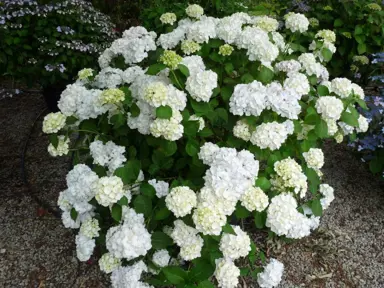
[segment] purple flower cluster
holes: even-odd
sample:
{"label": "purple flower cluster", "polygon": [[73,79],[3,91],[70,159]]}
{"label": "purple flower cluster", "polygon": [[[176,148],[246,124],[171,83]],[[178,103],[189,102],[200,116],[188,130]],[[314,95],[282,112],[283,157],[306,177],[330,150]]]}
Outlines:
{"label": "purple flower cluster", "polygon": [[51,65],[53,64],[48,64],[46,65],[45,66],[45,70],[49,72],[52,72],[56,70],[60,71],[62,73],[66,70],[65,66],[63,64]]}

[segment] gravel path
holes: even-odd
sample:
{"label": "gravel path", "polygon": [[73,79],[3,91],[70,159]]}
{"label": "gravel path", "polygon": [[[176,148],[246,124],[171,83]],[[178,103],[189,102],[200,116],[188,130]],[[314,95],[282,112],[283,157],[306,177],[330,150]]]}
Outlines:
{"label": "gravel path", "polygon": [[[329,143],[325,146],[326,160],[325,181],[335,188],[336,198],[322,220],[321,228],[310,237],[275,249],[271,247],[272,255],[282,261],[286,267],[284,279],[280,287],[384,287],[384,183],[370,174],[365,166],[343,146]],[[65,229],[59,220],[39,207],[28,194],[20,175],[20,153],[35,117],[46,107],[42,97],[37,95],[21,95],[0,100],[0,181],[1,185],[0,220],[0,287],[8,288],[25,287],[66,287],[88,287],[93,288],[108,287],[108,280],[100,273],[96,263],[79,263],[76,258],[74,235],[71,230]],[[51,158],[46,151],[48,140],[41,132],[41,118],[32,134],[28,148],[26,162],[28,178],[37,196],[54,206],[59,192],[65,188],[65,176],[69,168],[69,158]]]}

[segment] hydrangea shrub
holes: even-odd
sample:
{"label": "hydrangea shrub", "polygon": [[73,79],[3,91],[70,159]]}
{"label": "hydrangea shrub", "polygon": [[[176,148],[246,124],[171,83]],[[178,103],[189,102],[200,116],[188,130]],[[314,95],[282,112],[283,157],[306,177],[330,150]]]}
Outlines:
{"label": "hydrangea shrub", "polygon": [[113,29],[113,24],[108,17],[97,10],[88,2],[81,0],[53,1],[31,0],[5,0],[0,3],[0,73],[12,76],[19,80],[23,80],[27,83],[33,85],[37,82],[44,86],[59,82],[72,82],[73,78],[81,68],[89,66],[96,68],[95,61],[101,52],[116,38]]}
{"label": "hydrangea shrub", "polygon": [[[188,17],[180,20],[169,14],[160,17],[165,25],[172,25],[169,33],[158,35],[141,27],[132,27],[103,52],[99,59],[100,73],[86,69],[79,72],[79,79],[63,91],[59,104],[60,112],[47,115],[42,128],[50,137],[49,152],[54,156],[74,151],[74,166],[67,176],[67,189],[60,193],[58,204],[63,211],[62,218],[65,227],[80,230],[76,239],[78,260],[87,261],[94,253],[100,256],[100,270],[111,274],[112,287],[236,287],[240,276],[250,275],[255,278],[260,287],[274,287],[280,282],[283,272],[283,264],[272,258],[266,266],[264,256],[240,222],[251,218],[257,229],[267,230],[271,236],[298,239],[307,236],[318,227],[323,210],[327,209],[334,198],[334,189],[322,181],[323,152],[320,147],[324,139],[333,138],[340,142],[346,134],[353,134],[366,130],[366,119],[357,112],[356,105],[365,107],[363,89],[344,78],[330,79],[325,65],[332,57],[334,33],[323,30],[315,34],[307,32],[309,21],[304,15],[292,13],[285,16],[285,27],[280,27],[277,20],[265,16],[255,17],[241,12],[221,19],[205,16],[202,7],[191,5],[185,10]],[[246,268],[240,269],[236,261],[245,257]]]}

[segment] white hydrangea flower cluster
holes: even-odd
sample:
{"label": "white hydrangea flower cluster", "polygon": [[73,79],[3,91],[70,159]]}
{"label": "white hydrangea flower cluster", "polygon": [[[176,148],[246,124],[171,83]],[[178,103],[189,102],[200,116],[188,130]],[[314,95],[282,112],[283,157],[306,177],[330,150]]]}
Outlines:
{"label": "white hydrangea flower cluster", "polygon": [[204,242],[200,235],[198,235],[198,231],[194,228],[186,225],[182,220],[176,220],[174,223],[174,227],[170,235],[174,242],[181,248],[179,256],[183,259],[187,261],[192,260],[201,256],[201,250],[203,246]]}
{"label": "white hydrangea flower cluster", "polygon": [[327,209],[330,205],[333,200],[335,199],[334,194],[334,190],[330,185],[326,184],[320,184],[319,189],[319,191],[324,197],[320,199],[320,200],[323,210]]}
{"label": "white hydrangea flower cluster", "polygon": [[249,126],[245,121],[244,121],[241,120],[237,121],[233,129],[233,133],[235,137],[239,138],[245,141],[249,141],[251,137],[250,127]]}
{"label": "white hydrangea flower cluster", "polygon": [[299,195],[300,198],[304,198],[307,191],[307,177],[303,172],[301,166],[292,158],[288,157],[288,158],[275,162],[274,166],[274,170],[276,174],[272,180],[271,178],[271,183],[274,189],[281,192],[288,191],[294,192],[295,194]]}
{"label": "white hydrangea flower cluster", "polygon": [[284,269],[284,267],[283,263],[282,263],[277,260],[273,258],[271,258],[268,264],[264,267],[264,271],[258,274],[257,278],[257,282],[260,287],[263,288],[268,288],[277,287],[280,282],[281,282]]}
{"label": "white hydrangea flower cluster", "polygon": [[190,94],[191,97],[197,101],[200,102],[200,101],[207,102],[209,101],[212,95],[212,90],[217,87],[217,81],[218,77],[216,73],[210,70],[202,71],[196,73],[192,73],[187,79],[186,85],[186,89]]}
{"label": "white hydrangea flower cluster", "polygon": [[273,232],[280,236],[284,235],[288,237],[288,238],[299,239],[309,235],[311,230],[316,229],[318,222],[316,218],[308,218],[302,214],[297,211],[297,203],[295,199],[292,195],[286,193],[282,193],[272,198],[271,203],[268,208],[267,215],[266,226],[270,228]]}
{"label": "white hydrangea flower cluster", "polygon": [[352,83],[349,79],[345,78],[336,78],[331,81],[331,91],[338,95],[341,98],[345,98],[349,97],[352,92]]}
{"label": "white hydrangea flower cluster", "polygon": [[123,163],[127,160],[124,155],[125,151],[125,147],[117,145],[112,141],[108,141],[105,145],[101,140],[96,140],[91,143],[89,147],[90,147],[90,153],[93,159],[94,159],[93,163],[99,165],[108,167],[109,172],[112,173],[118,168],[123,166]]}
{"label": "white hydrangea flower cluster", "polygon": [[152,259],[153,263],[159,267],[163,267],[168,266],[171,257],[166,249],[161,249],[163,250],[156,251],[154,254]]}
{"label": "white hydrangea flower cluster", "polygon": [[140,62],[148,56],[148,52],[156,49],[155,39],[157,35],[153,32],[149,32],[143,27],[132,27],[128,30],[124,31],[123,37],[114,41],[111,46],[104,51],[100,56],[98,61],[101,68],[107,68],[110,64],[113,58],[120,55],[124,57],[125,63],[130,65]]}
{"label": "white hydrangea flower cluster", "polygon": [[97,184],[95,197],[98,203],[101,205],[106,207],[117,202],[118,201],[125,195],[124,185],[120,177],[114,176],[106,176],[100,178]]}
{"label": "white hydrangea flower cluster", "polygon": [[107,253],[103,254],[98,263],[99,263],[100,270],[108,274],[112,272],[121,266],[121,259],[115,257],[110,254],[112,253]]}
{"label": "white hydrangea flower cluster", "polygon": [[238,226],[231,225],[236,235],[225,233],[222,235],[219,246],[220,250],[223,254],[224,257],[228,259],[235,260],[241,257],[246,257],[251,250],[251,241],[249,236]]}
{"label": "white hydrangea flower cluster", "polygon": [[106,235],[106,247],[113,257],[121,259],[123,258],[128,260],[128,261],[137,257],[146,255],[152,246],[151,241],[151,236],[145,227],[144,222],[144,218],[140,217],[136,217],[137,214],[130,208],[130,213],[134,215],[134,219],[129,221],[124,221],[124,223],[118,226],[111,227],[108,231]]}
{"label": "white hydrangea flower cluster", "polygon": [[101,70],[96,76],[94,81],[95,81],[94,85],[98,88],[115,88],[122,84],[123,80],[122,76],[123,72],[121,69],[112,68],[110,67],[106,67]]}
{"label": "white hydrangea flower cluster", "polygon": [[224,288],[232,288],[237,287],[237,286],[239,282],[238,278],[240,275],[240,269],[235,265],[233,261],[224,258],[220,258],[215,260],[216,268],[214,275],[218,283],[219,287]]}
{"label": "white hydrangea flower cluster", "polygon": [[309,22],[309,20],[302,14],[298,13],[294,13],[290,12],[291,13],[286,14],[284,18],[285,18],[285,27],[293,32],[298,32],[302,33],[308,30]]}
{"label": "white hydrangea flower cluster", "polygon": [[93,251],[96,245],[95,240],[81,234],[80,234],[76,236],[76,247],[77,257],[80,261],[84,262],[89,260],[93,253]]}
{"label": "white hydrangea flower cluster", "polygon": [[318,113],[321,114],[322,118],[325,119],[338,120],[341,116],[342,111],[343,113],[344,107],[343,102],[339,99],[333,96],[323,96],[317,99],[315,107]]}
{"label": "white hydrangea flower cluster", "polygon": [[279,26],[279,24],[277,20],[273,18],[266,16],[258,16],[253,19],[255,26],[260,28],[267,32],[272,32],[277,30]]}
{"label": "white hydrangea flower cluster", "polygon": [[161,15],[160,20],[163,24],[168,24],[173,25],[177,20],[176,14],[172,13],[165,13]]}
{"label": "white hydrangea flower cluster", "polygon": [[[58,201],[58,205],[63,212],[62,218],[64,226],[70,228],[79,228],[81,223],[87,219],[94,208],[91,204],[87,203],[96,195],[96,189],[99,179],[96,173],[92,171],[89,167],[83,164],[78,164],[66,175],[67,189],[60,193]],[[70,212],[73,207],[78,212],[78,216],[76,220],[71,219]]]}
{"label": "white hydrangea flower cluster", "polygon": [[54,157],[59,156],[67,155],[69,151],[69,147],[70,139],[62,135],[61,135],[59,136],[58,137],[58,142],[56,147],[51,143],[49,144],[48,149],[49,154]]}
{"label": "white hydrangea flower cluster", "polygon": [[322,168],[324,164],[324,155],[321,149],[317,148],[310,148],[308,152],[304,152],[303,155],[304,158],[308,167],[314,169],[314,170],[318,170]]}
{"label": "white hydrangea flower cluster", "polygon": [[276,63],[274,67],[276,71],[284,72],[288,75],[292,73],[295,73],[300,71],[302,67],[301,66],[300,62],[299,62],[295,60],[286,60],[284,61],[283,61]]}
{"label": "white hydrangea flower cluster", "polygon": [[156,179],[152,179],[147,182],[154,187],[156,192],[156,196],[159,198],[165,197],[168,195],[169,191],[169,185],[167,182],[163,181],[157,181]]}
{"label": "white hydrangea flower cluster", "polygon": [[286,141],[289,135],[293,134],[294,129],[293,122],[289,120],[282,123],[275,122],[263,123],[256,127],[255,131],[252,134],[250,139],[251,143],[263,149],[267,148],[273,151],[273,150],[280,149],[281,145]]}
{"label": "white hydrangea flower cluster", "polygon": [[298,60],[302,66],[302,69],[308,76],[315,75],[319,80],[324,81],[328,80],[329,76],[329,74],[326,68],[321,64],[316,61],[316,57],[314,54],[310,53],[302,53],[298,58]]}
{"label": "white hydrangea flower cluster", "polygon": [[58,107],[63,114],[68,117],[70,116],[74,116],[80,120],[80,121],[92,118],[96,118],[102,114],[108,111],[110,107],[107,105],[102,105],[99,98],[103,90],[93,89],[88,90],[82,83],[76,82],[76,83],[68,85],[64,91],[62,92],[61,97],[58,103]]}
{"label": "white hydrangea flower cluster", "polygon": [[197,202],[197,198],[195,192],[186,186],[179,186],[172,189],[165,199],[166,205],[169,210],[173,212],[176,217],[183,217],[190,213],[194,207],[196,207]]}
{"label": "white hydrangea flower cluster", "polygon": [[66,115],[60,112],[55,112],[57,113],[50,113],[44,117],[43,126],[42,131],[47,134],[56,133],[62,129],[65,125],[66,121]]}
{"label": "white hydrangea flower cluster", "polygon": [[80,234],[85,236],[89,238],[94,238],[99,236],[100,227],[99,224],[98,220],[94,218],[89,218],[83,222],[80,228]]}
{"label": "white hydrangea flower cluster", "polygon": [[204,13],[204,11],[202,7],[196,4],[191,4],[193,5],[189,5],[186,9],[186,12],[189,17],[195,18],[199,19]]}
{"label": "white hydrangea flower cluster", "polygon": [[246,190],[246,192],[242,195],[241,200],[241,205],[251,212],[257,210],[255,211],[261,212],[267,208],[269,204],[269,199],[268,197],[261,188],[257,187],[251,187]]}
{"label": "white hydrangea flower cluster", "polygon": [[148,271],[147,267],[142,260],[137,262],[131,266],[121,267],[117,268],[112,272],[111,279],[112,288],[154,288],[151,286],[146,283],[140,281],[141,276],[143,272],[147,272]]}

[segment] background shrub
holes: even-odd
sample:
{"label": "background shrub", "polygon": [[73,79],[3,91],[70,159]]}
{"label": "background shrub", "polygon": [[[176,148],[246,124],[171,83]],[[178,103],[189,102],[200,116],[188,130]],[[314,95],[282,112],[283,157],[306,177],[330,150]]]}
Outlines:
{"label": "background shrub", "polygon": [[21,0],[17,1],[5,0],[0,3],[0,74],[11,76],[24,81],[30,85],[38,83],[44,86],[55,83],[71,81],[78,70],[85,66],[90,67],[95,67],[97,57],[115,37],[112,23],[108,17],[98,11],[88,2],[71,0],[67,1]]}

